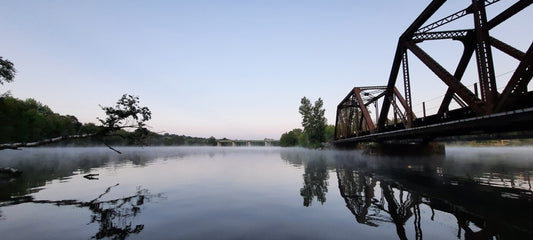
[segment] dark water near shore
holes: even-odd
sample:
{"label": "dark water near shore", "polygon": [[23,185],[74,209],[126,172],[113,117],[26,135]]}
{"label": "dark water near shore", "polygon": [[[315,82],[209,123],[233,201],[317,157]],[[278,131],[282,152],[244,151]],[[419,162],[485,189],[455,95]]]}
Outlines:
{"label": "dark water near shore", "polygon": [[474,148],[448,147],[445,156],[421,157],[397,157],[369,156],[357,151],[323,151],[262,147],[253,148],[239,147],[150,147],[146,148],[122,148],[123,154],[119,155],[105,148],[43,148],[0,151],[0,167],[12,167],[24,171],[21,177],[13,179],[0,177],[0,239],[267,239],[533,239],[533,195],[531,183],[533,172],[533,147],[512,147]]}

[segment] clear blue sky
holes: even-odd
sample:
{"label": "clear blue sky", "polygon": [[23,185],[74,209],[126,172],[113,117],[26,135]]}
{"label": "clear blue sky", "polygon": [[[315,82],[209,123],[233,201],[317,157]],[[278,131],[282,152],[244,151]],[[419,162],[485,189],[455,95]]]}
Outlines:
{"label": "clear blue sky", "polygon": [[[152,109],[153,118],[149,123],[153,131],[205,137],[214,136],[218,138],[247,139],[279,138],[282,133],[300,127],[301,118],[298,112],[301,97],[306,96],[313,101],[320,97],[324,100],[328,122],[334,125],[336,106],[353,86],[386,85],[398,37],[426,6],[430,1],[316,1],[312,0],[290,1],[222,1],[38,1],[2,1],[0,12],[0,55],[14,63],[18,71],[15,82],[0,85],[0,92],[11,91],[14,97],[35,99],[49,106],[56,112],[73,115],[83,122],[94,122],[103,115],[98,105],[113,105],[124,92],[139,96],[142,104]],[[446,87],[417,62],[412,62],[413,105],[443,95]],[[491,31],[499,38],[524,51],[531,45],[532,31],[521,30],[518,23],[533,22],[530,9],[513,18],[514,23]],[[450,51],[459,44],[445,43],[423,46],[452,72],[461,49]],[[446,4],[438,17],[446,16],[467,6],[469,1],[453,0]],[[506,72],[515,68],[513,59],[502,58],[504,67],[495,71],[504,78],[510,77]],[[500,9],[517,1],[500,1],[489,8]],[[474,82],[476,76],[475,72],[465,75],[465,82]]]}

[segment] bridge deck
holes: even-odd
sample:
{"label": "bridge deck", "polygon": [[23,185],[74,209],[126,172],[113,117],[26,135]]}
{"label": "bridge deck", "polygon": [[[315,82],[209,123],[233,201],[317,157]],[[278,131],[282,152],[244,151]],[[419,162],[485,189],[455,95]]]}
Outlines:
{"label": "bridge deck", "polygon": [[477,140],[501,138],[533,138],[533,108],[516,110],[478,117],[474,117],[421,126],[378,133],[357,136],[336,140],[333,144],[340,145],[364,142],[413,142],[436,141],[469,140]]}

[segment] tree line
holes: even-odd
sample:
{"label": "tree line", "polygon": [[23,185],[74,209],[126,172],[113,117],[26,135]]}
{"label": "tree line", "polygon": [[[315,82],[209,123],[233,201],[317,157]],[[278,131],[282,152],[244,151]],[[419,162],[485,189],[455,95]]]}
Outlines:
{"label": "tree line", "polygon": [[81,124],[76,117],[69,115],[62,115],[55,113],[47,106],[33,99],[21,100],[13,97],[8,94],[5,94],[0,97],[0,134],[0,143],[23,142],[33,142],[43,139],[61,136],[73,135],[82,133],[92,133],[95,128],[94,124]]}
{"label": "tree line", "polygon": [[333,140],[335,127],[332,125],[327,125],[327,120],[325,117],[325,110],[323,107],[323,101],[320,97],[313,105],[308,98],[304,97],[301,100],[301,104],[299,108],[299,112],[302,117],[302,123],[303,129],[297,128],[282,134],[280,138],[280,146],[285,147],[296,146],[300,146],[308,148],[320,148],[324,146],[324,143],[329,142]]}
{"label": "tree line", "polygon": [[[118,119],[112,117],[104,120],[99,119],[102,125],[98,125],[94,123],[81,123],[75,116],[69,115],[62,115],[54,112],[47,106],[36,100],[31,98],[24,100],[13,97],[8,93],[3,93],[0,97],[0,144],[15,143],[26,143],[64,136],[81,135],[90,135],[95,137],[75,139],[55,143],[55,145],[67,145],[84,146],[99,145],[102,141],[108,144],[117,146],[134,145],[169,146],[194,145],[202,145],[213,146],[217,144],[217,140],[213,137],[207,138],[194,137],[182,135],[170,134],[161,134],[150,131],[145,128],[142,139],[138,137],[142,134],[138,128],[133,131],[129,131],[123,127],[118,127],[117,123]],[[116,116],[121,114],[112,115],[113,111],[117,111],[117,108],[102,107],[108,116]],[[115,127],[109,127],[107,131],[112,131],[112,134],[102,134],[103,129],[102,126],[110,126],[115,124]],[[136,100],[125,97],[118,101]]]}
{"label": "tree line", "polygon": [[[103,143],[113,150],[121,153],[109,145],[167,145],[171,146],[182,145],[217,145],[217,141],[214,137],[202,138],[171,134],[160,134],[149,131],[146,127],[145,122],[151,119],[151,111],[146,107],[139,106],[139,97],[125,94],[117,101],[115,106],[108,107],[100,106],[106,115],[106,119],[98,119],[99,124],[79,122],[75,116],[69,115],[61,115],[52,111],[49,107],[31,98],[24,100],[15,98],[9,93],[0,94],[0,149],[16,149],[20,147],[32,147],[44,144],[69,145],[95,145]],[[0,56],[0,85],[13,82],[17,71],[12,62]]]}

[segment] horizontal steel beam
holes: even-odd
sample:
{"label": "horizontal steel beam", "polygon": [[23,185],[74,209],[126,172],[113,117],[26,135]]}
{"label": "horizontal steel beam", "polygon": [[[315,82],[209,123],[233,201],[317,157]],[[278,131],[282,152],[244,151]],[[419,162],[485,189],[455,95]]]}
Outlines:
{"label": "horizontal steel beam", "polygon": [[473,30],[459,30],[455,31],[446,31],[432,32],[420,33],[413,35],[413,40],[418,42],[420,41],[431,40],[452,39],[456,40],[465,38],[468,34],[469,32],[473,32]]}
{"label": "horizontal steel beam", "polygon": [[[377,133],[356,137],[341,139],[333,142],[337,145],[370,142],[403,141],[429,141],[451,139],[454,137],[480,135],[486,138],[486,134],[494,134],[494,136],[508,132],[533,131],[533,108],[518,110],[465,119],[446,122],[387,132]],[[529,138],[529,135],[524,135],[523,138]],[[520,138],[520,135],[513,137]]]}

